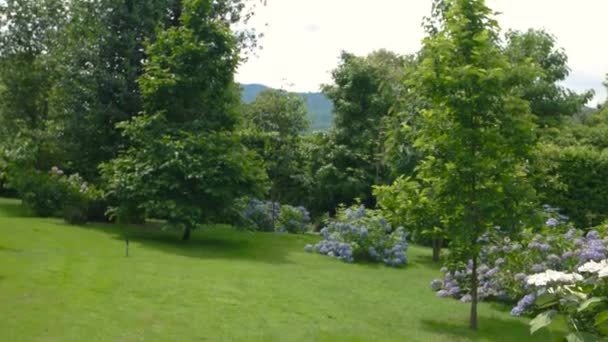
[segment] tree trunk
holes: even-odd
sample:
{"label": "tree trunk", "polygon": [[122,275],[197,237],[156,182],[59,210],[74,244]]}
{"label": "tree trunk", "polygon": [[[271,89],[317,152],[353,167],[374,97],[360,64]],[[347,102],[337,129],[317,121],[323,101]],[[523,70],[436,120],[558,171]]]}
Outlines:
{"label": "tree trunk", "polygon": [[472,271],[471,286],[471,297],[472,297],[470,314],[469,327],[473,330],[477,330],[478,326],[478,316],[477,312],[478,298],[478,290],[477,267],[477,256],[474,256],[473,259]]}
{"label": "tree trunk", "polygon": [[439,262],[440,260],[440,254],[442,242],[442,239],[440,238],[435,238],[437,239],[433,239],[433,256],[432,261],[435,262]]}
{"label": "tree trunk", "polygon": [[189,241],[191,234],[191,228],[189,227],[185,227],[183,231],[182,239],[180,240],[185,241]]}

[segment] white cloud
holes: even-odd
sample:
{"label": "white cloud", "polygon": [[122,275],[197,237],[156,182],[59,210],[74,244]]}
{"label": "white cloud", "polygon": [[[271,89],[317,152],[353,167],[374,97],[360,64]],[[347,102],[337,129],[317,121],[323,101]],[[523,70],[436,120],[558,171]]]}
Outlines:
{"label": "white cloud", "polygon": [[[245,83],[261,83],[276,87],[293,84],[292,90],[307,91],[318,91],[320,84],[331,82],[330,71],[337,66],[340,51],[344,50],[358,54],[366,54],[377,49],[384,48],[401,53],[412,53],[418,50],[424,34],[421,26],[422,18],[430,13],[432,0],[269,0],[267,7],[259,8],[252,24],[266,35],[262,40],[263,49],[240,68],[236,80]],[[604,17],[608,11],[608,0],[488,0],[488,5],[493,9],[502,13],[498,18],[503,29],[514,29],[543,28],[557,37],[558,45],[566,50],[572,72],[565,85],[579,91],[594,88],[597,94],[594,104],[605,99],[606,95],[602,82],[608,72],[608,45],[604,44],[606,30]]]}

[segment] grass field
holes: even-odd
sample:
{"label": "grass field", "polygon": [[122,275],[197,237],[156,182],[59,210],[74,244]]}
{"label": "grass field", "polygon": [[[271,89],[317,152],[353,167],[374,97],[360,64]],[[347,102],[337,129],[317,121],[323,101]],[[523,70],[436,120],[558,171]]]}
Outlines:
{"label": "grass field", "polygon": [[[25,218],[17,201],[0,199],[0,341],[187,341],[191,340],[304,341],[535,341],[551,340],[547,335],[529,337],[527,320],[509,317],[508,308],[484,303],[480,309],[480,332],[472,333],[465,327],[469,306],[456,301],[437,298],[428,287],[429,281],[439,275],[438,267],[430,262],[428,249],[414,246],[408,253],[411,263],[404,269],[393,269],[382,266],[345,264],[325,257],[304,253],[304,245],[315,240],[315,236],[294,236],[240,232],[228,227],[217,226],[194,232],[193,241],[186,244],[178,242],[178,233],[141,228],[123,228],[105,225],[70,226],[57,219]],[[130,257],[125,257],[125,235],[130,239]]]}

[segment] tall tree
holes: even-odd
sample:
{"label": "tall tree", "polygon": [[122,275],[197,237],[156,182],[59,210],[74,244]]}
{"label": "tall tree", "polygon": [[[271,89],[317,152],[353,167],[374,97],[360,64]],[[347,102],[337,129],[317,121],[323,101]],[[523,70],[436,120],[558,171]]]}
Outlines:
{"label": "tall tree", "polygon": [[478,329],[477,312],[478,296],[477,269],[480,247],[478,241],[481,235],[498,225],[510,229],[519,220],[517,208],[529,202],[529,187],[526,180],[526,164],[533,142],[533,123],[527,102],[519,97],[516,81],[538,71],[534,66],[521,63],[514,69],[500,48],[498,23],[492,18],[492,13],[483,0],[437,0],[434,6],[435,10],[428,34],[423,43],[423,56],[419,67],[411,79],[411,87],[428,100],[428,109],[424,109],[416,133],[416,146],[425,155],[418,168],[418,178],[432,188],[434,207],[446,225],[453,257],[460,262],[471,262],[470,292],[472,299],[469,325],[473,329]]}
{"label": "tall tree", "polygon": [[139,114],[142,110],[142,102],[137,80],[143,73],[143,63],[148,58],[144,47],[145,41],[154,41],[158,27],[169,25],[174,15],[170,10],[176,5],[170,0],[133,1],[129,0],[108,0],[94,1],[75,0],[70,2],[70,15],[61,43],[61,49],[55,53],[61,64],[61,76],[51,99],[53,116],[62,124],[62,140],[68,163],[64,167],[70,171],[78,172],[90,180],[96,180],[98,176],[98,165],[114,157],[125,142],[116,126],[117,123],[127,120]]}
{"label": "tall tree", "polygon": [[270,198],[272,202],[287,203],[294,205],[305,205],[310,186],[310,180],[303,166],[304,158],[301,147],[302,141],[302,134],[309,128],[309,122],[307,118],[307,111],[303,99],[298,94],[290,93],[280,90],[268,90],[259,94],[254,102],[245,106],[244,110],[246,127],[248,128],[248,146],[257,151],[265,161],[267,173],[271,181]]}
{"label": "tall tree", "polygon": [[403,57],[385,50],[380,50],[362,58],[349,53],[342,53],[341,64],[332,72],[333,84],[324,86],[323,91],[334,104],[334,126],[328,135],[325,145],[319,146],[321,159],[313,162],[313,177],[316,182],[314,198],[317,211],[331,211],[339,203],[352,204],[355,198],[359,198],[366,204],[373,205],[372,184],[384,184],[389,177],[389,171],[384,162],[384,137],[385,131],[384,120],[388,115],[394,103],[401,74],[405,61]]}
{"label": "tall tree", "polygon": [[113,212],[119,218],[129,214],[134,205],[149,217],[164,218],[172,225],[183,230],[182,240],[189,240],[192,229],[209,222],[219,222],[226,219],[236,199],[245,195],[260,196],[266,189],[266,176],[261,162],[242,145],[235,131],[239,120],[239,101],[234,75],[239,59],[238,38],[230,26],[240,19],[231,15],[238,3],[234,1],[196,0],[181,1],[179,24],[164,29],[147,48],[148,59],[145,65],[145,73],[138,79],[143,101],[144,113],[120,125],[132,146],[103,167],[109,194],[119,203]]}
{"label": "tall tree", "polygon": [[570,116],[579,112],[582,108],[593,96],[593,90],[579,94],[559,84],[568,77],[570,70],[567,64],[568,58],[564,50],[556,48],[556,40],[554,36],[543,30],[530,30],[524,32],[518,31],[507,31],[505,52],[511,63],[515,66],[521,63],[526,63],[530,60],[538,66],[542,72],[538,77],[533,77],[521,85],[522,97],[530,103],[531,111],[536,117],[536,121],[541,127],[558,125],[563,117]]}

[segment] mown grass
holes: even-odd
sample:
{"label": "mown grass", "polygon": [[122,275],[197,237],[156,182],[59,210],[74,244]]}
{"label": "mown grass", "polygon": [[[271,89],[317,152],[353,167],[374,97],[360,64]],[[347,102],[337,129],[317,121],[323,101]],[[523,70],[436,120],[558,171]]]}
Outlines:
{"label": "mown grass", "polygon": [[[106,225],[68,226],[60,220],[25,217],[17,201],[0,199],[0,341],[185,341],[194,340],[293,341],[535,341],[551,340],[549,335],[529,336],[527,320],[511,318],[506,307],[483,303],[480,308],[480,331],[471,333],[466,326],[469,305],[438,298],[428,288],[429,281],[439,275],[439,266],[431,263],[429,249],[413,246],[409,252],[410,264],[404,269],[393,269],[377,265],[351,265],[304,252],[304,244],[316,241],[316,236],[294,236],[240,232],[229,227],[215,226],[195,232],[192,242],[185,244],[178,241],[179,233],[134,227],[128,228]],[[125,257],[125,236],[130,240],[130,257]]]}

